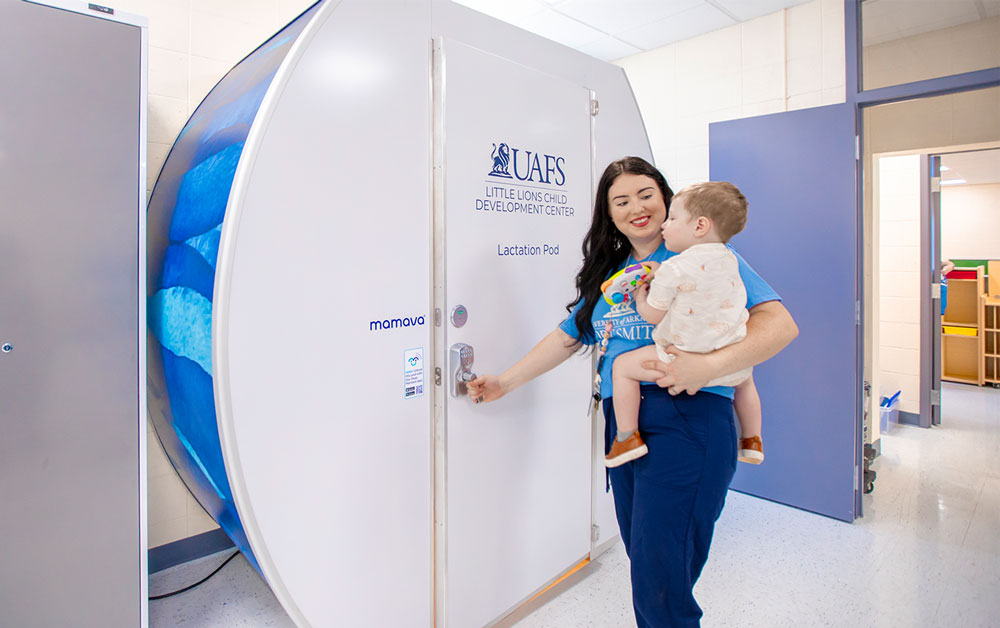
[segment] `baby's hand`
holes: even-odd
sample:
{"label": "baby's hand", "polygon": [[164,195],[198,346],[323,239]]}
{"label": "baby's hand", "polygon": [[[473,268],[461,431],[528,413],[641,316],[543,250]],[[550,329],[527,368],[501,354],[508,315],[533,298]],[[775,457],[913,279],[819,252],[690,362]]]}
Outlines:
{"label": "baby's hand", "polygon": [[648,295],[650,286],[648,282],[643,282],[634,289],[633,293],[633,297],[637,303],[642,303],[646,302]]}
{"label": "baby's hand", "polygon": [[643,264],[650,267],[650,275],[656,272],[660,265],[660,263],[655,261],[644,261]]}

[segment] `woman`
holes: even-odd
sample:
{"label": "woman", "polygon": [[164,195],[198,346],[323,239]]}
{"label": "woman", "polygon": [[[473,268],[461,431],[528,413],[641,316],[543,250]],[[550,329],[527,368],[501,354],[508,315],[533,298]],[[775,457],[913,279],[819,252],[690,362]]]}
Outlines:
{"label": "woman", "polygon": [[[649,455],[609,470],[621,536],[630,559],[634,609],[638,628],[698,626],[702,613],[693,596],[693,587],[706,560],[714,528],[735,470],[737,441],[732,404],[732,388],[702,389],[709,380],[755,365],[775,355],[797,335],[796,325],[774,291],[740,258],[740,274],[747,288],[749,317],[745,340],[708,354],[690,354],[671,348],[676,357],[670,364],[654,362],[645,365],[664,373],[657,386],[644,384],[638,426],[649,447]],[[618,269],[645,260],[661,262],[673,255],[664,246],[660,230],[673,194],[661,173],[641,158],[628,157],[609,164],[599,183],[591,227],[583,243],[584,263],[576,279],[577,297],[568,307],[572,314],[502,375],[483,375],[468,384],[469,395],[476,402],[491,402],[565,361],[582,346],[599,343],[610,320],[612,324],[606,354],[600,365],[600,390],[606,422],[606,452],[616,428],[611,397],[612,365],[616,356],[652,342],[651,327],[629,306],[610,306],[600,295],[600,284]]]}

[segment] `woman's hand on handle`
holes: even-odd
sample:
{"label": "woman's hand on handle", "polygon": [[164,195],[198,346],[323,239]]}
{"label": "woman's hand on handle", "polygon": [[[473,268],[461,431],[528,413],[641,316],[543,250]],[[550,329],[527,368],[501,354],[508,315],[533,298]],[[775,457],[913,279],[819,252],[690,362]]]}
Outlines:
{"label": "woman's hand on handle", "polygon": [[506,392],[501,385],[499,376],[491,375],[481,375],[472,381],[467,383],[468,394],[471,400],[475,403],[491,402],[496,400],[503,396]]}
{"label": "woman's hand on handle", "polygon": [[509,392],[557,366],[570,357],[580,346],[578,342],[560,329],[556,328],[535,345],[527,354],[500,376],[490,375],[480,376],[467,384],[468,393],[471,400],[476,403],[495,401]]}

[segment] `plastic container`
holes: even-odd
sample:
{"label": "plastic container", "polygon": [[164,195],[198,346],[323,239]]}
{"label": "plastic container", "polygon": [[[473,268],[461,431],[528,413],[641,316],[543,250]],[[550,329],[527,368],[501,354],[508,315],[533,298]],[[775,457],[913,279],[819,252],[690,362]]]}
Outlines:
{"label": "plastic container", "polygon": [[890,397],[883,397],[880,404],[880,429],[882,433],[886,432],[893,426],[898,425],[898,412],[899,398],[901,391],[898,391]]}

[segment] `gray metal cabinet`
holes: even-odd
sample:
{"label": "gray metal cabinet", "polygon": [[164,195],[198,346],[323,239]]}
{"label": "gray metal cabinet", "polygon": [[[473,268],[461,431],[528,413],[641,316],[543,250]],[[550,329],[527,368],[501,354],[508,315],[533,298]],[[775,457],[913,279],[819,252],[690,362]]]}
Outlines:
{"label": "gray metal cabinet", "polygon": [[0,626],[137,626],[145,622],[145,501],[144,288],[144,62],[145,29],[115,19],[15,0],[0,0],[0,348],[0,573]]}

